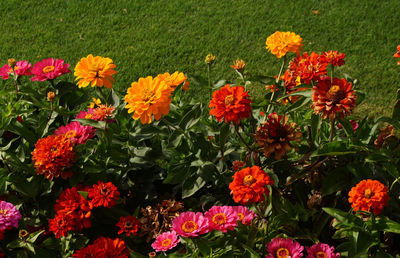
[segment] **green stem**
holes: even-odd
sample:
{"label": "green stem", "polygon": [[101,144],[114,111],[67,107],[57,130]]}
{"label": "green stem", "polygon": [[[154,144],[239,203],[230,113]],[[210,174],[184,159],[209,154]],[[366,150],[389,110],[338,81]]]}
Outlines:
{"label": "green stem", "polygon": [[107,99],[104,93],[101,88],[97,87],[96,86],[96,90],[101,96],[101,98],[105,101],[103,103],[107,104]]}
{"label": "green stem", "polygon": [[284,56],[283,59],[282,63],[278,76],[276,80],[276,86],[277,87],[273,88],[273,92],[270,99],[270,103],[268,105],[266,113],[269,114],[270,109],[272,104],[272,101],[274,97],[276,90],[275,88],[278,87],[278,83],[279,83],[282,72],[286,61],[286,56]]}
{"label": "green stem", "polygon": [[335,129],[335,119],[332,119],[330,122],[330,124],[331,128],[329,141],[332,142],[334,137]]}
{"label": "green stem", "polygon": [[238,130],[238,126],[236,124],[235,127],[235,131],[242,143],[243,142],[247,148],[250,152],[251,153],[253,151],[246,141],[245,141],[241,135]]}
{"label": "green stem", "polygon": [[208,64],[208,86],[210,94],[210,100],[212,96],[211,78],[211,65],[213,64]]}

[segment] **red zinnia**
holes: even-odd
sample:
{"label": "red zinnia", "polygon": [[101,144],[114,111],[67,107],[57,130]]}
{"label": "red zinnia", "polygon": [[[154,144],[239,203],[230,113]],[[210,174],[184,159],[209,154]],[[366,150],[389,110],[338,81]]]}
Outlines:
{"label": "red zinnia", "polygon": [[327,59],[322,55],[320,55],[314,52],[312,52],[310,56],[307,52],[304,52],[302,56],[297,56],[291,63],[290,61],[289,70],[293,73],[291,77],[296,78],[300,77],[302,83],[309,84],[313,80],[317,80],[320,76],[328,74],[326,69],[328,64]]}
{"label": "red zinnia", "polygon": [[120,217],[120,221],[115,225],[121,229],[118,232],[118,234],[122,234],[124,233],[128,236],[132,235],[131,234],[136,236],[139,228],[140,228],[139,221],[135,216],[127,216],[123,217]]}
{"label": "red zinnia", "polygon": [[344,64],[345,63],[344,58],[345,58],[345,54],[341,53],[337,51],[331,51],[327,52],[323,52],[323,55],[332,66],[340,66]]}
{"label": "red zinnia", "polygon": [[64,236],[68,235],[68,231],[73,230],[75,225],[74,220],[74,216],[68,214],[62,213],[57,213],[54,219],[49,219],[49,230],[54,233],[56,238],[61,238],[59,237]]}
{"label": "red zinnia", "polygon": [[88,193],[88,197],[95,208],[96,207],[103,206],[107,208],[111,208],[116,205],[116,201],[117,201],[120,195],[120,194],[115,186],[111,182],[105,183],[98,181],[98,184],[93,185],[93,188],[89,189]]}
{"label": "red zinnia", "polygon": [[113,240],[110,238],[100,237],[95,240],[92,244],[77,251],[73,255],[73,257],[81,258],[96,257],[109,257],[128,258],[130,253],[128,248],[123,240],[117,238]]}
{"label": "red zinnia", "polygon": [[[398,52],[396,52],[393,56],[397,58],[400,58],[400,45],[398,45],[397,48]],[[398,63],[400,66],[400,61]]]}
{"label": "red zinnia", "polygon": [[222,120],[226,123],[234,122],[235,124],[239,124],[241,120],[250,116],[251,112],[251,108],[250,104],[252,101],[247,97],[250,97],[245,90],[243,86],[238,86],[232,87],[228,84],[218,90],[214,91],[212,100],[210,102],[209,107],[212,108],[208,114],[215,116],[220,123]]}

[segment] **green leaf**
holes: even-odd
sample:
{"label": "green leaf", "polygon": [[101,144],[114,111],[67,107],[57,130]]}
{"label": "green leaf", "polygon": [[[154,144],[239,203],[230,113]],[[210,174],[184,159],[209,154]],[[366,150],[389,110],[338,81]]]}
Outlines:
{"label": "green leaf", "polygon": [[182,186],[182,198],[187,198],[191,196],[197,192],[199,190],[206,184],[205,180],[201,177],[197,175],[197,173],[193,175],[185,180]]}
{"label": "green leaf", "polygon": [[322,195],[328,195],[334,193],[338,191],[343,190],[343,188],[349,181],[348,171],[347,171],[346,167],[339,167],[329,172],[329,175],[323,180],[321,189]]}
{"label": "green leaf", "polygon": [[115,107],[119,106],[120,102],[120,99],[114,90],[115,89],[111,89],[110,92],[109,96],[108,97],[108,103]]}
{"label": "green leaf", "polygon": [[302,96],[306,98],[311,98],[313,93],[311,89],[309,90],[305,90],[299,91],[293,92],[295,93],[288,94],[284,96],[277,100],[279,101],[277,102],[281,101],[281,100],[291,96]]}
{"label": "green leaf", "polygon": [[319,149],[314,152],[311,157],[322,156],[333,156],[342,155],[355,154],[356,152],[354,149],[349,146],[346,142],[338,141],[333,141],[335,142],[330,142],[325,144]]}
{"label": "green leaf", "polygon": [[383,219],[376,220],[376,222],[373,226],[373,229],[380,231],[389,232],[393,233],[400,234],[400,224],[396,222],[386,218],[381,218]]}
{"label": "green leaf", "polygon": [[243,248],[250,253],[250,257],[253,258],[261,258],[261,256],[254,250],[248,246],[244,244],[242,244]]}
{"label": "green leaf", "polygon": [[77,191],[86,201],[88,197],[88,192],[84,191]]}
{"label": "green leaf", "polygon": [[313,142],[317,142],[317,140],[319,133],[321,125],[321,119],[319,115],[312,114],[311,117],[311,137]]}
{"label": "green leaf", "polygon": [[87,125],[100,129],[104,129],[106,124],[106,122],[104,121],[98,121],[90,119],[75,119],[72,121],[77,121],[81,123],[83,125]]}
{"label": "green leaf", "polygon": [[41,231],[37,231],[30,234],[29,235],[27,239],[28,242],[34,243],[37,239],[44,231],[45,230],[39,230]]}
{"label": "green leaf", "polygon": [[337,220],[345,225],[351,226],[351,225],[359,227],[361,227],[363,226],[363,222],[361,219],[354,215],[334,208],[330,208],[324,207],[326,208],[322,208],[325,212],[337,219]]}
{"label": "green leaf", "polygon": [[179,127],[186,131],[187,130],[194,126],[200,120],[201,116],[201,105],[199,104],[195,105],[193,107],[190,111],[185,114],[179,123]]}
{"label": "green leaf", "polygon": [[32,145],[36,143],[37,139],[37,138],[33,132],[34,132],[34,130],[26,125],[24,123],[24,125],[18,122],[19,123],[15,122],[11,124],[10,123],[8,130],[9,128],[9,131],[13,132],[20,136],[24,139],[28,141]]}
{"label": "green leaf", "polygon": [[166,178],[163,182],[165,184],[178,184],[183,182],[187,176],[187,173],[188,175],[190,169],[189,167],[184,165],[179,164],[177,165],[172,167],[168,172],[168,174]]}

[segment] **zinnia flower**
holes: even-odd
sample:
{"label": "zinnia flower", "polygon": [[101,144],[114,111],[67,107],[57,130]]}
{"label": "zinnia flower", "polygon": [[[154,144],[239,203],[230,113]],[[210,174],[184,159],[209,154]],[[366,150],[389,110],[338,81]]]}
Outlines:
{"label": "zinnia flower", "polygon": [[246,65],[244,61],[238,58],[237,60],[233,62],[233,65],[230,65],[230,67],[236,70],[240,73],[242,73],[244,71],[245,65]]}
{"label": "zinnia flower", "polygon": [[103,206],[107,208],[111,208],[115,206],[116,202],[119,198],[120,194],[115,186],[111,182],[105,183],[98,181],[98,185],[94,184],[93,188],[89,189],[88,193],[88,197],[95,208],[96,207]]}
{"label": "zinnia flower", "polygon": [[208,107],[212,108],[208,114],[215,116],[220,123],[223,119],[225,123],[235,122],[235,124],[239,124],[241,120],[245,118],[250,117],[251,113],[251,108],[250,103],[252,102],[249,98],[248,92],[244,88],[243,86],[236,86],[232,87],[228,84],[218,90],[214,91],[213,96]]}
{"label": "zinnia flower", "polygon": [[275,153],[275,159],[278,160],[285,156],[287,152],[291,150],[292,148],[291,142],[293,141],[300,142],[302,134],[299,129],[295,123],[288,123],[288,118],[285,114],[283,117],[274,113],[269,114],[266,121],[258,127],[255,136],[255,138],[260,148],[263,152],[265,157],[269,157],[273,153]]}
{"label": "zinnia flower", "polygon": [[221,231],[225,233],[228,231],[226,230],[232,230],[237,226],[237,222],[238,218],[236,213],[234,209],[230,206],[214,206],[204,214],[207,219],[208,217],[210,231],[213,230],[217,230]]}
{"label": "zinnia flower", "polygon": [[93,57],[90,53],[86,58],[82,58],[75,67],[74,74],[76,77],[75,81],[78,80],[77,84],[79,88],[87,87],[90,83],[92,87],[96,86],[100,87],[104,86],[109,89],[112,88],[112,82],[114,82],[113,75],[117,73],[113,68],[117,67],[110,58],[104,58],[100,56]]}
{"label": "zinnia flower", "polygon": [[183,212],[177,217],[173,219],[172,224],[172,230],[176,232],[179,235],[183,237],[196,237],[202,234],[209,232],[209,222],[207,218],[203,216],[203,214],[199,212],[195,213],[196,212]]}
{"label": "zinnia flower", "polygon": [[[176,89],[176,87],[187,81],[187,77],[181,72],[180,72],[177,71],[172,74],[167,73],[161,74],[160,73],[157,77],[166,82],[166,84],[172,88],[172,91]],[[186,87],[187,88],[188,84]]]}
{"label": "zinnia flower", "polygon": [[302,49],[303,43],[302,45],[302,40],[303,40],[300,36],[292,32],[284,32],[276,31],[276,32],[269,36],[266,40],[266,49],[270,51],[273,54],[277,56],[277,58],[280,58],[284,56],[289,52],[292,52],[297,54],[295,55],[299,55]]}
{"label": "zinnia flower", "polygon": [[156,239],[151,246],[157,252],[163,251],[167,251],[175,247],[180,241],[177,234],[173,231],[168,231],[170,232],[165,232],[159,235]]}
{"label": "zinnia flower", "polygon": [[268,258],[299,258],[303,256],[302,250],[303,252],[304,248],[304,247],[299,244],[300,243],[294,241],[291,239],[285,239],[278,237],[279,238],[272,239],[267,245],[267,250],[270,254],[265,257]]}
{"label": "zinnia flower", "polygon": [[208,54],[205,59],[205,63],[209,65],[213,64],[215,60],[216,57],[214,55],[210,54]]}
{"label": "zinnia flower", "polygon": [[39,81],[52,80],[61,75],[71,72],[68,68],[69,68],[69,64],[65,63],[63,59],[58,59],[48,58],[50,59],[45,59],[34,64],[34,66],[31,70],[34,76],[30,78],[33,81]]}
{"label": "zinnia flower", "polygon": [[315,244],[310,247],[306,247],[307,255],[307,257],[314,258],[340,258],[340,254],[339,253],[335,253],[335,249],[332,245],[332,247],[327,244],[321,243],[317,243],[319,244]]}
{"label": "zinnia flower", "polygon": [[152,117],[153,115],[155,120],[161,119],[162,115],[167,115],[170,110],[171,97],[170,97],[172,89],[165,81],[157,77],[153,79],[151,76],[144,78],[139,78],[138,82],[132,82],[131,87],[127,90],[127,94],[125,97],[125,102],[129,103],[124,107],[128,109],[128,113],[134,112],[133,119],[137,120],[140,118],[141,124],[152,123]]}
{"label": "zinnia flower", "polygon": [[63,135],[67,138],[73,143],[78,144],[82,144],[86,143],[87,140],[92,138],[96,135],[95,134],[96,129],[94,127],[90,126],[83,126],[78,122],[72,122],[64,126],[62,126],[55,130],[54,134],[57,135]]}
{"label": "zinnia flower", "polygon": [[8,229],[13,227],[18,228],[18,222],[22,217],[20,213],[16,207],[11,203],[3,201],[0,201],[0,231],[3,230]]}
{"label": "zinnia flower", "polygon": [[241,222],[244,225],[250,225],[255,217],[256,217],[256,213],[248,209],[247,207],[243,206],[232,206],[233,210],[235,211],[237,216],[237,220]]}
{"label": "zinnia flower", "polygon": [[74,221],[74,216],[73,216],[69,214],[61,213],[57,213],[54,218],[55,219],[49,219],[49,231],[53,232],[54,233],[56,238],[59,238],[63,236],[67,236],[68,235],[68,231],[70,231],[74,229],[76,223]]}
{"label": "zinnia flower", "polygon": [[344,79],[333,78],[333,83],[331,82],[331,78],[328,77],[319,81],[317,85],[314,85],[313,90],[312,100],[313,102],[311,106],[314,110],[315,115],[320,113],[323,119],[329,118],[331,120],[335,119],[336,115],[343,117],[349,114],[354,108],[356,104],[357,95],[355,95],[355,90],[352,89],[352,84]]}
{"label": "zinnia flower", "polygon": [[358,183],[355,187],[353,187],[349,193],[349,198],[348,200],[355,212],[359,210],[363,211],[372,212],[376,215],[380,214],[383,209],[383,207],[387,205],[388,199],[389,201],[388,191],[385,185],[376,180],[366,179],[368,180],[363,180]]}
{"label": "zinnia flower", "polygon": [[45,138],[39,139],[35,145],[35,148],[32,153],[32,158],[37,174],[43,174],[50,180],[58,177],[62,174],[64,169],[70,167],[75,160],[75,153],[73,149],[73,143],[67,138],[63,135],[52,135]]}
{"label": "zinnia flower", "polygon": [[242,161],[237,161],[239,160],[233,162],[233,167],[232,167],[235,172],[239,170],[245,166],[244,162]]}
{"label": "zinnia flower", "polygon": [[24,60],[22,60],[17,62],[13,68],[8,64],[7,64],[0,68],[0,75],[4,80],[8,79],[10,74],[14,74],[14,73],[19,76],[28,76],[32,75],[32,74],[31,70],[32,66],[31,64]]}
{"label": "zinnia flower", "polygon": [[73,257],[81,258],[96,257],[109,257],[128,258],[130,254],[129,250],[126,245],[124,241],[118,238],[114,239],[102,237],[97,238],[92,244],[77,251],[73,255]]}
{"label": "zinnia flower", "polygon": [[135,216],[127,216],[123,217],[120,217],[120,221],[115,225],[121,229],[118,232],[118,234],[122,234],[124,233],[128,236],[132,235],[136,236],[138,231],[140,227],[139,222]]}
{"label": "zinnia flower", "polygon": [[[400,45],[398,45],[397,48],[398,52],[396,52],[393,56],[397,58],[400,58]],[[398,65],[400,65],[400,61],[399,60]]]}
{"label": "zinnia flower", "polygon": [[235,173],[233,177],[233,181],[229,185],[229,189],[231,190],[231,194],[233,194],[233,200],[237,203],[244,205],[252,203],[256,203],[261,202],[265,200],[264,194],[268,195],[269,191],[266,185],[272,185],[273,181],[264,170],[257,166],[245,168]]}
{"label": "zinnia flower", "polygon": [[321,76],[326,75],[327,71],[328,61],[325,56],[317,54],[318,53],[312,52],[310,55],[305,51],[302,56],[296,57],[289,65],[289,73],[292,78],[296,80],[296,86],[302,83],[309,84],[313,81],[319,80]]}
{"label": "zinnia flower", "polygon": [[340,66],[344,64],[345,62],[344,57],[345,59],[345,54],[341,53],[337,51],[331,51],[327,52],[323,52],[322,54],[332,66]]}

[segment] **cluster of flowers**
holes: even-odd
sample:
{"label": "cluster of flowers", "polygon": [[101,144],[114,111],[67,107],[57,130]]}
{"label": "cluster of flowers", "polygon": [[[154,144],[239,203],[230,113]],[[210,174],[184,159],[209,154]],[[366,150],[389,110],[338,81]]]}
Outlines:
{"label": "cluster of flowers", "polygon": [[[56,238],[67,235],[69,230],[80,231],[84,228],[89,228],[91,224],[90,218],[92,209],[101,206],[107,208],[111,208],[115,206],[120,194],[115,186],[111,182],[105,183],[99,181],[98,184],[94,184],[93,187],[74,187],[64,190],[56,202],[54,209],[56,213],[54,219],[49,219],[49,230],[53,232]],[[86,200],[78,191],[87,192],[88,194]]]}
{"label": "cluster of flowers", "polygon": [[238,221],[245,225],[250,225],[256,214],[244,206],[214,206],[204,213],[198,212],[186,212],[180,213],[178,217],[174,218],[172,222],[172,229],[171,231],[160,234],[152,245],[156,252],[170,250],[176,246],[181,241],[177,236],[192,238],[217,230],[225,233],[229,230],[234,230],[238,225]]}
{"label": "cluster of flowers", "polygon": [[2,240],[4,236],[4,232],[13,228],[18,228],[18,223],[19,221],[22,217],[20,213],[16,207],[11,203],[4,201],[0,200],[0,240]]}

